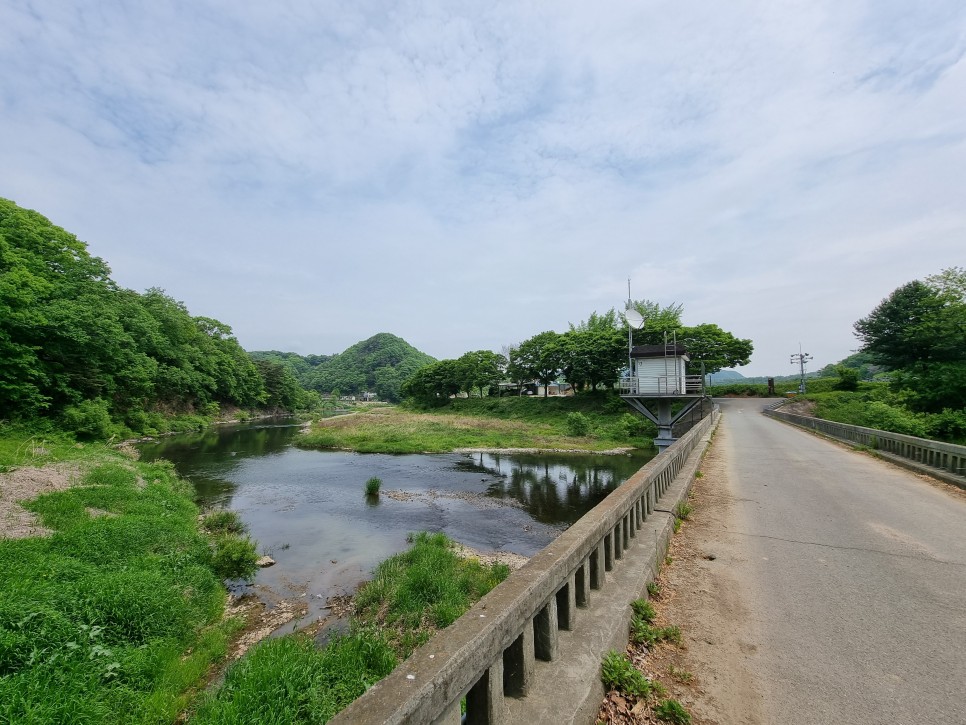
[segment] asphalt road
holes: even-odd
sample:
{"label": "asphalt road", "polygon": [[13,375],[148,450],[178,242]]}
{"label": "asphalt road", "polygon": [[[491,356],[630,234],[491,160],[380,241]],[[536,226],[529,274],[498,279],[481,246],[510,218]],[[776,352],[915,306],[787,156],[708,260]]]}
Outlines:
{"label": "asphalt road", "polygon": [[746,637],[758,648],[753,657],[767,722],[798,725],[841,723],[905,725],[966,724],[966,495],[929,483],[916,475],[761,415],[762,400],[719,400],[723,412],[721,446],[732,496],[737,500],[730,539],[740,549],[732,567],[747,607]]}

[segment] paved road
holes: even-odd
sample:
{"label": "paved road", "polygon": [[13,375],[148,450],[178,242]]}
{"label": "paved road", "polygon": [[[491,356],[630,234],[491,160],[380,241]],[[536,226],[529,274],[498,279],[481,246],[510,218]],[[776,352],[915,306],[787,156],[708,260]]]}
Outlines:
{"label": "paved road", "polygon": [[739,552],[733,571],[743,591],[751,621],[745,623],[746,636],[757,645],[753,666],[760,676],[766,722],[799,725],[839,723],[907,725],[966,723],[966,496],[930,484],[915,475],[761,415],[762,400],[721,400],[724,429],[719,441],[733,495],[738,501],[732,523]]}

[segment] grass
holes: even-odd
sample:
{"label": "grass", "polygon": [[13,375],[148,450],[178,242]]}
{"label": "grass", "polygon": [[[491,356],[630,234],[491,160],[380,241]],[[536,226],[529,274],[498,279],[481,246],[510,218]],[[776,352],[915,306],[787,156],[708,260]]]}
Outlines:
{"label": "grass", "polygon": [[411,536],[412,548],[383,562],[375,571],[373,579],[358,592],[349,634],[332,640],[324,649],[317,649],[309,638],[298,634],[265,641],[229,669],[223,687],[207,698],[191,721],[193,725],[260,725],[264,723],[325,723],[394,668],[398,661],[406,658],[435,631],[450,624],[510,573],[504,565],[482,566],[478,561],[461,559],[454,553],[452,542],[442,534],[421,533]]}
{"label": "grass", "polygon": [[662,641],[669,641],[675,644],[680,644],[681,638],[680,628],[675,625],[660,627],[653,624],[656,615],[656,611],[651,603],[644,599],[638,599],[631,602],[633,613],[630,624],[630,639],[632,643],[650,646]]}
{"label": "grass", "polygon": [[604,685],[610,689],[615,689],[623,693],[645,699],[664,690],[662,685],[649,679],[635,667],[625,654],[612,650],[604,656],[601,669],[601,678]]}
{"label": "grass", "polygon": [[382,483],[381,479],[377,477],[372,477],[365,483],[365,492],[366,496],[378,496],[379,494]]}
{"label": "grass", "polygon": [[80,485],[41,496],[24,504],[52,534],[46,538],[0,539],[0,722],[35,723],[172,723],[193,697],[193,687],[226,652],[228,639],[240,625],[220,620],[226,593],[214,568],[212,541],[198,529],[198,513],[189,488],[166,463],[139,463],[100,444],[77,445],[65,437],[14,437],[0,437],[0,461],[11,467],[38,462],[73,461],[81,473]]}
{"label": "grass", "polygon": [[655,581],[651,581],[647,583],[646,588],[649,596],[653,598],[660,597],[661,593],[661,588],[659,584]]}
{"label": "grass", "polygon": [[[307,448],[337,448],[369,453],[401,453],[446,452],[463,448],[534,448],[600,451],[620,446],[635,447],[650,447],[654,429],[646,420],[630,413],[620,397],[595,394],[570,398],[539,399],[513,398],[456,399],[445,407],[428,412],[399,408],[377,408],[364,413],[316,422],[309,431],[300,435],[298,445]],[[579,420],[569,414],[579,414]]]}
{"label": "grass", "polygon": [[677,725],[689,725],[693,721],[690,714],[676,699],[667,699],[655,706],[654,711],[655,716],[660,720]]}

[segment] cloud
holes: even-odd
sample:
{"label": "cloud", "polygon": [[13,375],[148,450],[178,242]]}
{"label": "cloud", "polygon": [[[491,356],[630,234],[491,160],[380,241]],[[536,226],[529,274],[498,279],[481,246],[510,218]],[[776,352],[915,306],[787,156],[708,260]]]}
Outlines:
{"label": "cloud", "polygon": [[750,372],[779,373],[800,339],[821,364],[838,360],[856,346],[850,325],[901,283],[962,262],[966,62],[966,11],[957,2],[846,4],[828,2],[736,3],[721,6],[618,2],[602,8],[579,3],[286,2],[270,5],[243,2],[81,3],[7,3],[0,11],[0,154],[4,195],[43,213],[88,241],[126,287],[163,286],[192,310],[230,323],[246,347],[332,353],[378,330],[394,331],[437,357],[514,342],[621,304],[630,276],[637,296],[684,304],[686,320],[716,322],[757,344]]}

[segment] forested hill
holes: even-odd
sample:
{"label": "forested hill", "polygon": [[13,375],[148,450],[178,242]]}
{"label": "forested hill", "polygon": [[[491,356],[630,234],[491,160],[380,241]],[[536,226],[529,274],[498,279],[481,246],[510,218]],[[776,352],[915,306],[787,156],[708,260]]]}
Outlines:
{"label": "forested hill", "polygon": [[327,394],[336,392],[342,395],[357,394],[368,391],[376,393],[380,399],[394,402],[401,398],[400,388],[403,382],[422,366],[435,362],[434,358],[418,350],[401,338],[389,333],[379,333],[350,347],[340,354],[329,356],[311,355],[303,357],[294,353],[271,351],[257,351],[250,353],[254,359],[273,361],[287,366],[304,387]]}
{"label": "forested hill", "polygon": [[0,420],[29,422],[39,420],[95,437],[161,430],[172,413],[218,415],[220,406],[294,408],[306,403],[306,395],[286,368],[267,361],[255,362],[240,346],[228,325],[210,318],[191,316],[185,306],[156,288],[142,294],[121,288],[112,279],[106,262],[89,254],[85,243],[36,212],[22,208],[7,199],[0,199]]}

